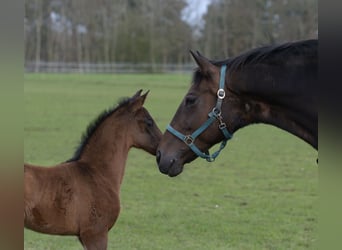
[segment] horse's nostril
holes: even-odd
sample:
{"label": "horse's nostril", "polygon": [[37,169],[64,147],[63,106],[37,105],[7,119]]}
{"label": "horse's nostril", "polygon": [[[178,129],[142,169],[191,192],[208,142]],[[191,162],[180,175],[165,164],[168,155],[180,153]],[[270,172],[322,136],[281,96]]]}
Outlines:
{"label": "horse's nostril", "polygon": [[156,154],[156,160],[158,164],[159,164],[161,156],[161,153],[159,149]]}

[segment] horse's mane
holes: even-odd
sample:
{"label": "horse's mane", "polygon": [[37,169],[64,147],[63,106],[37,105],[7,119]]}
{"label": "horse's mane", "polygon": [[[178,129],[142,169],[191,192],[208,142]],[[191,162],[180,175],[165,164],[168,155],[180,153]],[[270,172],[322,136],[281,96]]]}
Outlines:
{"label": "horse's mane", "polygon": [[246,52],[238,56],[224,60],[216,61],[212,61],[213,64],[220,66],[227,64],[228,70],[236,70],[246,65],[261,63],[266,63],[270,61],[278,60],[282,62],[293,55],[306,55],[309,53],[317,52],[318,39],[311,39],[307,40],[293,42],[289,42],[279,45],[273,45],[265,46],[253,49]]}
{"label": "horse's mane", "polygon": [[[317,53],[317,49],[318,39],[310,39],[312,40],[307,40],[292,42],[285,43],[280,45],[273,45],[265,46],[253,49],[239,55],[235,57],[222,60],[210,60],[211,63],[217,66],[227,65],[228,70],[233,71],[240,69],[245,66],[248,65],[260,63],[266,63],[270,61],[274,62],[275,61],[284,62],[284,58],[288,58],[292,55],[305,55],[309,53]],[[199,82],[203,76],[197,67],[194,72],[193,83]]]}
{"label": "horse's mane", "polygon": [[103,122],[111,115],[115,112],[122,107],[126,106],[132,98],[125,97],[120,99],[119,103],[115,106],[108,109],[103,110],[94,120],[89,123],[86,130],[82,135],[80,142],[74,153],[73,157],[66,161],[66,162],[70,162],[74,161],[79,160],[81,154],[84,148],[87,144],[90,138],[101,123]]}

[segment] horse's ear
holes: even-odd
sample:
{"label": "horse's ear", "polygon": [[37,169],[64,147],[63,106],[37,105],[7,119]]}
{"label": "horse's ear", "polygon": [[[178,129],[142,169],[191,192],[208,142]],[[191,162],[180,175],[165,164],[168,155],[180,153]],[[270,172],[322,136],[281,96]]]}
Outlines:
{"label": "horse's ear", "polygon": [[146,91],[147,92],[139,97],[142,99],[142,105],[143,105],[147,96],[149,92],[149,91],[150,90]]}
{"label": "horse's ear", "polygon": [[205,57],[198,52],[198,50],[195,54],[194,52],[190,50],[190,52],[197,65],[198,65],[201,71],[204,75],[210,75],[214,73],[218,70],[216,66],[210,62],[210,60]]}
{"label": "horse's ear", "polygon": [[136,99],[136,98],[141,96],[142,90],[141,88],[140,91],[139,89],[136,93],[132,98],[132,99]]}
{"label": "horse's ear", "polygon": [[148,90],[145,94],[141,95],[142,91],[143,90],[140,90],[133,96],[132,101],[131,108],[132,112],[134,112],[141,108],[142,107],[149,92]]}

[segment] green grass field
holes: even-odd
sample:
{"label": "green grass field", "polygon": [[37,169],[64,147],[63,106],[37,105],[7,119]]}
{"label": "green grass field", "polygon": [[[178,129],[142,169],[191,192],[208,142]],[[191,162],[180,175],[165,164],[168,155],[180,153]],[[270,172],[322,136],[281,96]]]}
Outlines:
{"label": "green grass field", "polygon": [[[121,192],[121,204],[122,208],[118,221],[109,233],[109,249],[173,250],[260,249],[317,249],[318,227],[318,168],[316,162],[317,152],[303,141],[277,128],[264,125],[252,125],[237,132],[214,163],[199,159],[185,166],[184,172],[173,179],[160,173],[154,158],[145,152],[134,149],[130,151]],[[25,78],[24,160],[29,163],[46,166],[57,164],[71,157],[88,123],[104,109],[116,104],[121,97],[131,96],[139,89],[150,90],[145,106],[163,131],[173,116],[190,83],[191,75],[143,75],[58,75],[28,74]],[[25,229],[24,249],[60,250],[65,249],[83,249],[76,237],[53,236],[36,233]]]}

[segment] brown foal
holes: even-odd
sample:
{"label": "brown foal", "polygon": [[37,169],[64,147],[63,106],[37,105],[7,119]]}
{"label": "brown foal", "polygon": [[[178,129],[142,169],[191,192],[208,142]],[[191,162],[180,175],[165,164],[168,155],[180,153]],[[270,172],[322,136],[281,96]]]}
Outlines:
{"label": "brown foal", "polygon": [[25,227],[41,233],[61,235],[77,235],[85,250],[97,249],[107,249],[108,232],[116,222],[120,211],[120,187],[124,174],[126,160],[131,147],[140,148],[154,156],[161,137],[161,132],[148,112],[143,106],[147,93],[141,95],[141,89],[132,97],[124,101],[114,109],[102,113],[88,128],[78,149],[70,160],[52,167],[43,167],[24,164],[24,223]]}

